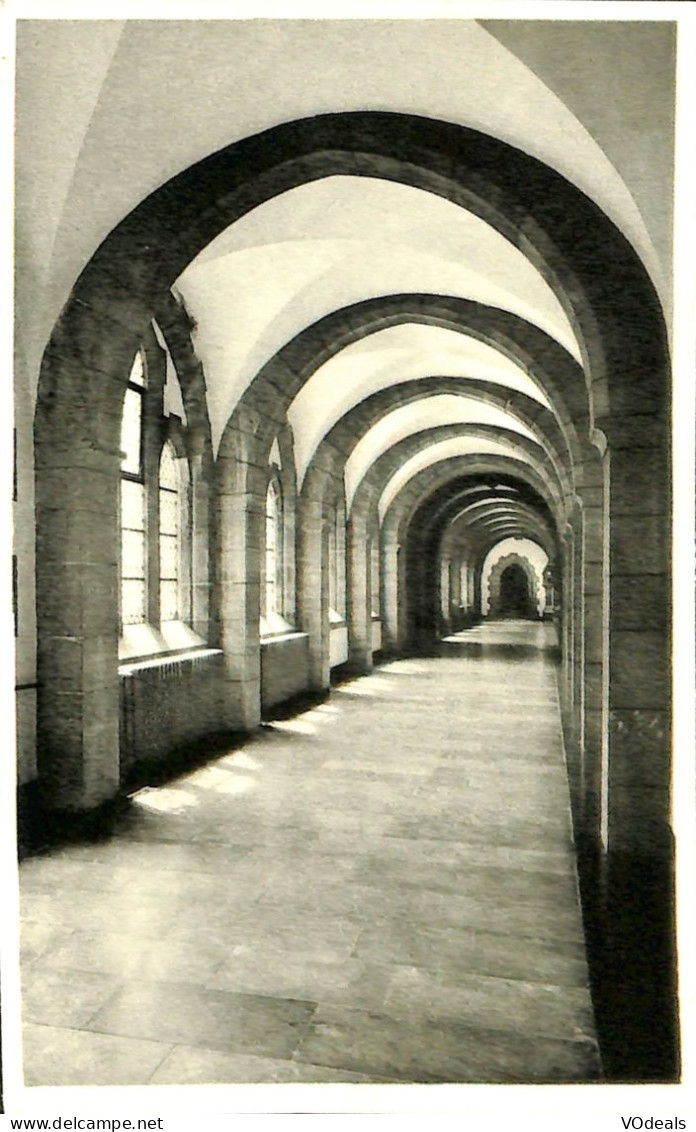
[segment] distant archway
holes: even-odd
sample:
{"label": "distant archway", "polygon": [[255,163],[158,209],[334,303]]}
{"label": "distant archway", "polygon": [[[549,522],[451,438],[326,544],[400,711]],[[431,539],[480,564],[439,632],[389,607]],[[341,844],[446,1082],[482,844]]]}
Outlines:
{"label": "distant archway", "polygon": [[490,618],[501,618],[514,616],[535,619],[543,615],[543,590],[542,577],[533,563],[525,554],[512,552],[499,559],[490,568],[487,580],[488,599],[487,614]]}
{"label": "distant archway", "polygon": [[531,598],[527,576],[523,568],[518,563],[513,563],[505,568],[501,576],[499,593],[498,612],[501,617],[518,617],[527,618],[531,617]]}

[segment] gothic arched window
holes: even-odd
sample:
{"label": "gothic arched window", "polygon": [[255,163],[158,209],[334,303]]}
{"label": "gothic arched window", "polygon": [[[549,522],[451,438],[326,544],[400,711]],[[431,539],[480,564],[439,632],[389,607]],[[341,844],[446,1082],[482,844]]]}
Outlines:
{"label": "gothic arched window", "polygon": [[146,388],[146,373],[144,355],[140,350],[136,355],[125,392],[121,426],[121,562],[120,609],[122,626],[145,623],[148,615],[147,589],[147,515],[144,464],[144,412]]}
{"label": "gothic arched window", "polygon": [[372,616],[377,617],[381,617],[381,597],[380,542],[378,534],[372,539],[369,565],[371,576],[371,608]]}
{"label": "gothic arched window", "polygon": [[345,539],[345,506],[342,499],[338,499],[336,506],[333,522],[329,529],[329,609],[341,619],[345,618],[346,590],[346,563],[345,556],[346,552]]}
{"label": "gothic arched window", "polygon": [[160,586],[159,605],[160,621],[188,620],[190,613],[186,590],[190,571],[186,569],[189,543],[186,519],[187,512],[185,494],[188,479],[186,461],[177,459],[172,443],[167,441],[162,448],[159,473],[159,578]]}
{"label": "gothic arched window", "polygon": [[[164,626],[177,622],[190,623],[192,616],[192,532],[190,528],[190,472],[187,458],[176,451],[178,446],[183,453],[183,424],[177,417],[166,417],[164,407],[165,365],[155,348],[141,348],[136,355],[125,391],[121,422],[120,539],[120,618],[125,656],[137,651],[167,651],[173,644],[157,635]],[[166,436],[178,437],[177,446]],[[144,638],[145,627],[149,632],[149,639]]]}
{"label": "gothic arched window", "polygon": [[282,554],[283,541],[282,520],[282,502],[279,485],[273,477],[268,484],[266,500],[266,538],[265,561],[265,616],[283,615]]}

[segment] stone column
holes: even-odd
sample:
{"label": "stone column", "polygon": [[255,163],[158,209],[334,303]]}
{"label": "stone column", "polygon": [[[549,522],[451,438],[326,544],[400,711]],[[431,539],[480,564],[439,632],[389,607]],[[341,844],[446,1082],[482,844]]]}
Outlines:
{"label": "stone column", "polygon": [[400,545],[397,562],[398,572],[397,590],[398,624],[398,646],[400,650],[405,650],[409,643],[408,630],[409,626],[408,609],[407,578],[407,558],[405,545]]}
{"label": "stone column", "polygon": [[219,567],[217,573],[217,609],[221,646],[224,653],[224,670],[222,700],[222,715],[225,726],[232,730],[251,731],[260,724],[260,609],[261,567],[265,535],[265,501],[267,468],[254,460],[253,438],[228,428],[227,451],[218,457],[218,492],[217,507],[219,550]]}
{"label": "stone column", "polygon": [[369,543],[367,516],[364,511],[354,506],[348,523],[347,536],[347,582],[348,606],[349,666],[353,672],[364,673],[372,670],[370,588],[371,565],[368,556]]}
{"label": "stone column", "polygon": [[309,669],[310,687],[315,691],[323,691],[330,687],[330,655],[328,531],[325,515],[323,483],[308,477],[299,501],[298,524],[298,626],[309,636]]}
{"label": "stone column", "polygon": [[669,495],[668,439],[652,436],[650,448],[624,447],[611,446],[611,522],[609,676],[608,844],[611,850],[649,857],[670,857],[672,850],[670,823],[670,661],[669,638],[670,594],[668,570],[670,547],[669,515],[664,508]]}
{"label": "stone column", "polygon": [[[118,675],[119,507],[120,449],[85,435],[61,445],[58,431],[36,447],[36,581],[38,642],[37,767],[43,805],[50,810],[78,812],[93,809],[116,794],[119,787],[119,690]],[[118,436],[120,410],[114,397],[111,435]]]}
{"label": "stone column", "polygon": [[390,652],[397,652],[399,645],[399,611],[398,596],[400,547],[393,536],[385,532],[382,545],[382,589],[383,643],[384,649]]}
{"label": "stone column", "polygon": [[440,608],[441,614],[441,622],[438,627],[441,631],[438,636],[447,634],[451,629],[451,618],[452,600],[451,596],[452,584],[452,575],[453,571],[451,559],[442,557],[441,562],[440,580],[441,594]]}
{"label": "stone column", "polygon": [[582,649],[579,674],[581,699],[578,705],[578,742],[581,759],[581,775],[578,820],[583,833],[598,845],[601,838],[601,812],[607,801],[604,797],[603,768],[606,752],[607,709],[604,685],[607,672],[606,608],[608,579],[605,575],[605,549],[608,536],[604,482],[609,457],[593,450],[583,465],[583,483],[579,490],[582,506],[582,620],[577,648]]}

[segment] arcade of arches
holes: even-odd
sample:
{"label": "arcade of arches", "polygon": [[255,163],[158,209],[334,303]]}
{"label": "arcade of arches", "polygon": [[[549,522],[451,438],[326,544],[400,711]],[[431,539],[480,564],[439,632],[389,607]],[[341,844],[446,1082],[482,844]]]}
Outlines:
{"label": "arcade of arches", "polygon": [[[18,27],[18,239],[17,426],[18,725],[20,816],[28,842],[49,829],[58,841],[109,816],[133,839],[129,810],[193,760],[254,756],[253,743],[276,719],[291,736],[294,706],[328,711],[370,674],[423,663],[431,688],[414,721],[424,748],[434,740],[461,678],[461,721],[439,758],[454,758],[474,735],[486,762],[486,693],[478,666],[519,656],[519,670],[497,669],[491,695],[507,702],[540,661],[557,682],[567,778],[596,1030],[605,1080],[676,1080],[678,1072],[673,931],[669,716],[669,527],[668,174],[642,177],[639,158],[611,127],[611,108],[583,107],[563,78],[568,51],[587,51],[598,87],[614,73],[616,100],[636,99],[632,63],[641,60],[641,129],[653,114],[655,150],[643,154],[653,173],[671,128],[672,27],[663,23],[626,27],[512,22],[432,21],[432,59],[419,52],[417,26],[289,22],[281,59],[274,21],[173,24],[26,21]],[[27,861],[30,974],[65,940],[41,934],[31,905],[45,862],[51,885],[68,886],[78,843]],[[413,1080],[524,1080],[501,1056],[502,1077],[412,1068]],[[471,56],[472,70],[443,101],[438,79],[458,53]],[[162,790],[158,847],[188,837]],[[366,693],[361,721],[366,749],[383,708]],[[273,68],[265,104],[248,59]],[[68,128],[59,154],[47,105]],[[429,832],[420,846],[441,853],[446,836]],[[34,198],[53,179],[41,226]],[[516,76],[516,101],[501,93],[500,75]],[[431,766],[433,791],[454,771]],[[312,65],[319,70],[308,94],[299,75]],[[474,836],[463,828],[448,837],[459,846]],[[597,1079],[586,1065],[572,1079]]]}

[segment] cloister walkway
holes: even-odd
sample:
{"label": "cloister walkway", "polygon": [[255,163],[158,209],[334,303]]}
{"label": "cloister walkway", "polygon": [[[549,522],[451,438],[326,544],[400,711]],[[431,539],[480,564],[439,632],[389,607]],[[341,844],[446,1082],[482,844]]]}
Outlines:
{"label": "cloister walkway", "polygon": [[438,656],[396,661],[334,690],[328,701],[289,719],[278,720],[200,769],[136,795],[113,835],[103,842],[68,846],[21,865],[26,1084],[165,1084],[308,1081],[338,1082],[557,1082],[598,1080],[600,1074],[581,924],[557,696],[552,626],[501,621],[461,633],[443,642]]}

